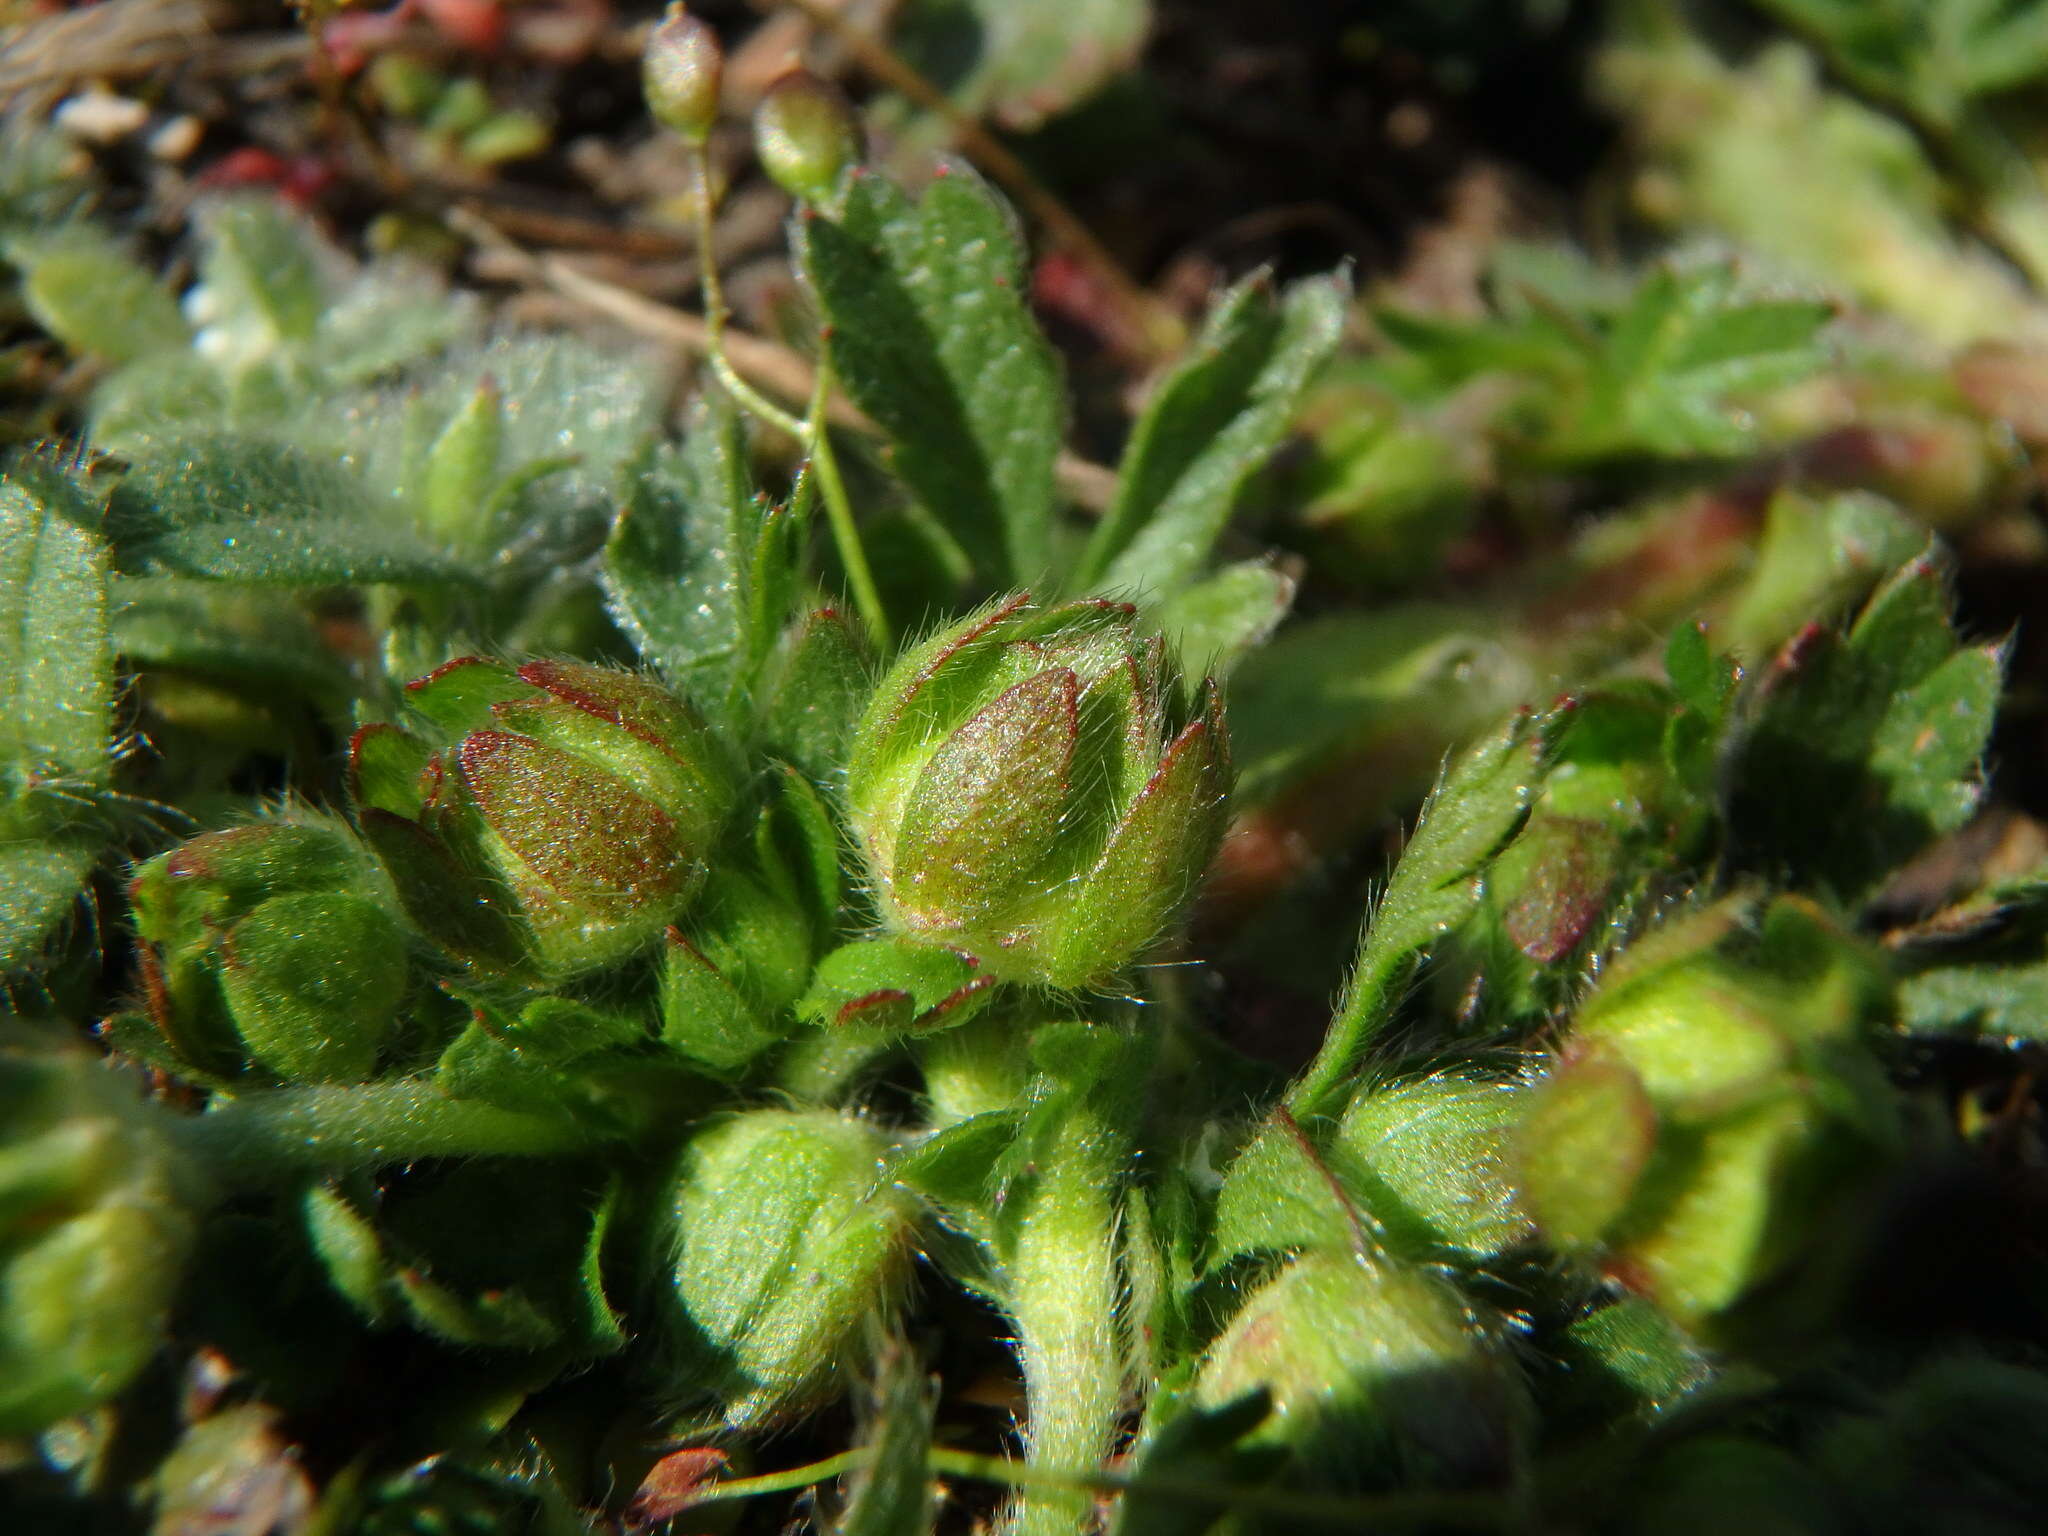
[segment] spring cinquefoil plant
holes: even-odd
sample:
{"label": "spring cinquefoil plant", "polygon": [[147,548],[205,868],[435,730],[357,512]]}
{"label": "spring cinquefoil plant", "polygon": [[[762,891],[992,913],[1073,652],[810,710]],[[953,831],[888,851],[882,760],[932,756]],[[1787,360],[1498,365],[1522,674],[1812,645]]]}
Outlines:
{"label": "spring cinquefoil plant", "polygon": [[[670,11],[563,76],[638,73],[668,229],[624,245],[696,242],[703,315],[681,320],[519,234],[603,226],[407,195],[388,255],[201,175],[191,221],[151,224],[184,293],[53,183],[46,150],[0,162],[0,250],[18,280],[23,372],[69,391],[0,472],[0,1528],[40,1532],[845,1532],[849,1536],[1259,1536],[1302,1531],[2033,1530],[2048,1499],[2036,1059],[2048,1031],[2048,839],[2033,819],[2039,659],[1958,599],[2038,569],[2039,358],[2014,337],[1902,336],[1708,239],[1633,266],[1481,231],[1456,283],[1251,271],[1202,299],[1143,289],[998,141],[1088,96],[1143,25],[1025,3],[894,9],[896,54],[847,10],[807,6],[818,74],[725,51],[733,11]],[[475,132],[426,57],[466,26],[506,99],[540,12],[433,6],[325,22],[321,105],[389,150]],[[1900,156],[2033,141],[1998,51],[1955,43],[1938,93],[1888,19],[1847,37],[1817,12],[1800,25],[1865,116],[1904,101]],[[520,330],[420,257],[456,243],[646,333],[636,346]],[[1607,45],[1605,68],[1695,81],[1694,109],[1739,115],[1752,65],[1711,66],[1676,19]],[[1967,224],[2026,254],[2021,165],[1970,154]],[[1644,145],[1676,202],[1721,207],[1720,181],[1661,115]],[[725,287],[748,212],[787,210],[787,256]],[[1015,49],[930,85],[970,10]],[[941,122],[1032,211],[1033,231],[965,160],[916,160]],[[1397,5],[1348,71],[1435,35]],[[899,101],[828,79],[842,55],[882,69]],[[1503,78],[1483,48],[1430,78]]]}

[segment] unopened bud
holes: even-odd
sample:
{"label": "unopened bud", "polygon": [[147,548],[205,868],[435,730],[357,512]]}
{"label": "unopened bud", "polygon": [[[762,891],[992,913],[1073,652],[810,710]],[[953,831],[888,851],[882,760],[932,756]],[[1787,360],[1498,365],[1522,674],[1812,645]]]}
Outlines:
{"label": "unopened bud", "polygon": [[861,137],[852,106],[833,84],[801,69],[785,75],[767,90],[756,110],[754,120],[755,149],[765,171],[785,192],[805,203],[820,204],[830,200],[844,171],[862,157]]}
{"label": "unopened bud", "polygon": [[702,147],[708,140],[718,114],[724,53],[714,30],[678,3],[671,5],[661,21],[650,32],[643,57],[643,92],[652,116],[692,146]]}
{"label": "unopened bud", "polygon": [[1532,1097],[1516,1138],[1519,1184],[1527,1208],[1552,1244],[1596,1258],[1606,1272],[1655,1301],[1680,1325],[1696,1329],[1711,1323],[1805,1250],[1822,1212],[1846,1207],[1856,1179],[1879,1167],[1897,1115],[1868,1040],[1890,996],[1881,965],[1810,904],[1786,896],[1761,909],[1739,897],[1675,922],[1627,950],[1582,1009],[1562,1056]]}
{"label": "unopened bud", "polygon": [[729,1427],[750,1428],[834,1394],[862,1342],[873,1335],[907,1277],[914,1248],[911,1199],[886,1176],[883,1137],[866,1122],[832,1113],[761,1110],[742,1112],[697,1134],[687,1145],[675,1177],[661,1284],[681,1310],[673,1338],[692,1376],[717,1392]]}
{"label": "unopened bud", "polygon": [[705,725],[676,695],[638,675],[578,662],[536,661],[517,668],[468,657],[443,667],[406,690],[416,729],[375,726],[359,731],[352,748],[352,779],[363,830],[387,866],[406,908],[418,926],[454,955],[488,969],[562,976],[611,964],[657,940],[702,879],[705,856],[733,801],[733,790],[722,755]]}
{"label": "unopened bud", "polygon": [[153,1021],[175,1051],[193,1066],[225,1072],[239,1071],[245,1057],[290,1081],[359,1081],[371,1075],[384,1042],[392,1034],[407,985],[404,934],[394,914],[395,901],[373,859],[348,830],[301,811],[297,819],[258,823],[201,835],[141,866],[130,889],[137,930],[146,947],[147,999]]}
{"label": "unopened bud", "polygon": [[1220,836],[1230,769],[1220,702],[1206,684],[1187,699],[1161,642],[1138,638],[1131,608],[1098,600],[1036,608],[1022,594],[985,609],[911,650],[881,682],[857,730],[848,780],[848,801],[887,927],[906,937],[960,949],[996,978],[1080,989],[1109,984],[1164,933],[1192,897]]}

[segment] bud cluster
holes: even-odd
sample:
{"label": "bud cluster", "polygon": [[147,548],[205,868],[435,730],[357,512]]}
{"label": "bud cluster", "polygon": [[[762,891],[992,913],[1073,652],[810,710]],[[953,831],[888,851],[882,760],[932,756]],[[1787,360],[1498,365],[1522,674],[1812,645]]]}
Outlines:
{"label": "bud cluster", "polygon": [[409,727],[373,725],[358,731],[352,747],[352,785],[363,831],[383,860],[414,923],[449,952],[482,969],[559,978],[611,964],[652,943],[676,917],[702,878],[706,857],[736,797],[721,749],[694,711],[666,689],[637,675],[574,661],[533,661],[519,667],[465,657],[408,686]]}
{"label": "bud cluster", "polygon": [[850,810],[884,922],[899,935],[965,950],[996,978],[1077,989],[1108,985],[1162,935],[1190,898],[1220,838],[1230,766],[1219,698],[1207,683],[1187,702],[1160,640],[1138,637],[1132,607],[1102,600],[1039,607],[1018,594],[912,648],[882,681],[857,731],[847,789]]}
{"label": "bud cluster", "polygon": [[1607,1271],[1689,1327],[1708,1325],[1793,1261],[1822,1213],[1820,1191],[1839,1203],[1846,1174],[1871,1169],[1895,1132],[1895,1110],[1868,1038],[1889,1004],[1883,966],[1807,901],[1783,896],[1760,910],[1743,897],[1723,901],[1633,945],[1582,1009],[1567,1047],[1535,1094],[1518,1134],[1519,1180],[1524,1202],[1550,1242],[1565,1250],[1598,1255]]}

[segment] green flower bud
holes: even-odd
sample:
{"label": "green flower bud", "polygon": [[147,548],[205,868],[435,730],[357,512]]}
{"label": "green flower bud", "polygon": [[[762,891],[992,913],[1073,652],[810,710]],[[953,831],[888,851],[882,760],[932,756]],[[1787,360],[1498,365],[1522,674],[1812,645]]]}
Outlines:
{"label": "green flower bud", "polygon": [[1446,1250],[1488,1258],[1526,1239],[1530,1225],[1516,1198],[1510,1170],[1512,1136],[1524,1095],[1520,1084],[1478,1081],[1448,1075],[1367,1089],[1347,1107],[1334,1138],[1333,1158],[1341,1161],[1350,1182],[1382,1225],[1389,1242],[1433,1257]]}
{"label": "green flower bud", "polygon": [[963,950],[999,979],[1081,988],[1107,986],[1168,929],[1189,900],[1221,836],[1229,774],[1227,742],[1219,698],[1208,684],[1187,707],[1161,641],[1138,639],[1129,606],[1093,600],[1038,609],[1022,594],[992,606],[910,650],[883,679],[856,733],[846,792],[884,922],[898,934]]}
{"label": "green flower bud", "polygon": [[690,145],[700,147],[707,143],[718,114],[724,54],[713,28],[690,14],[678,0],[650,32],[643,56],[643,92],[651,114]]}
{"label": "green flower bud", "polygon": [[1522,1406],[1520,1388],[1504,1358],[1488,1343],[1453,1286],[1433,1273],[1338,1251],[1308,1251],[1252,1294],[1203,1360],[1193,1389],[1197,1403],[1214,1409],[1262,1389],[1271,1401],[1271,1414],[1244,1444],[1285,1449],[1309,1469],[1342,1482],[1472,1484],[1502,1482],[1512,1469]]}
{"label": "green flower bud", "polygon": [[884,1139],[869,1124],[832,1113],[764,1110],[739,1113],[696,1134],[687,1145],[674,1178],[661,1283],[678,1305],[679,1325],[673,1332],[688,1375],[717,1391],[728,1426],[745,1429],[813,1405],[839,1389],[844,1370],[873,1338],[909,1273],[915,1210],[911,1197],[892,1183],[883,1165]]}
{"label": "green flower bud", "polygon": [[1560,1248],[1598,1256],[1609,1273],[1654,1300],[1684,1327],[1700,1329],[1789,1265],[1818,1220],[1872,1165],[1893,1134],[1895,1110],[1867,1038],[1888,1005],[1888,986],[1880,965],[1808,903],[1786,896],[1761,911],[1742,897],[1723,902],[1641,941],[1626,952],[1582,1009],[1563,1055],[1534,1093],[1516,1139],[1522,1199],[1546,1236]]}
{"label": "green flower bud", "polygon": [[374,861],[346,829],[308,817],[233,828],[196,837],[141,866],[130,887],[152,1018],[177,1055],[196,1067],[233,1073],[249,1058],[283,1078],[307,1081],[359,1081],[373,1074],[380,1050],[393,1032],[407,984],[405,942],[386,883]]}
{"label": "green flower bud", "polygon": [[115,1078],[95,1061],[0,1052],[0,1437],[28,1435],[119,1394],[155,1352],[195,1229],[193,1192],[184,1186],[171,1149],[147,1120],[148,1106],[123,1093]]}
{"label": "green flower bud", "polygon": [[572,661],[535,661],[518,668],[466,657],[407,687],[416,730],[371,725],[358,732],[352,747],[353,788],[363,831],[383,860],[413,921],[452,954],[487,969],[564,976],[611,964],[654,941],[675,918],[701,879],[707,852],[733,803],[734,789],[715,741],[691,709],[662,686],[632,674]]}
{"label": "green flower bud", "polygon": [[833,84],[803,69],[784,74],[764,94],[753,117],[756,154],[767,173],[786,193],[803,202],[821,204],[831,199],[845,170],[862,159],[861,135],[852,106]]}

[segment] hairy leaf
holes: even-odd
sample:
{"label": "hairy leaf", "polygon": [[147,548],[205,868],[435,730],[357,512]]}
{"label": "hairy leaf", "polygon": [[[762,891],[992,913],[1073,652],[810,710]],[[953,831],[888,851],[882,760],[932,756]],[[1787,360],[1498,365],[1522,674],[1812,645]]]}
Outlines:
{"label": "hairy leaf", "polygon": [[174,300],[151,273],[107,238],[80,224],[49,238],[19,240],[8,245],[8,256],[24,270],[23,297],[35,319],[72,350],[118,364],[152,352],[182,348],[190,334]]}
{"label": "hairy leaf", "polygon": [[98,536],[74,519],[18,479],[0,479],[0,768],[9,791],[18,792],[35,779],[59,777],[98,786],[108,782],[113,678],[108,643],[106,550]]}
{"label": "hairy leaf", "polygon": [[360,482],[344,470],[277,443],[223,436],[162,442],[138,454],[134,468],[115,493],[108,510],[108,533],[123,571],[295,586],[376,583],[463,584],[472,579],[466,569],[410,533],[383,520]]}
{"label": "hairy leaf", "polygon": [[858,173],[847,184],[843,212],[836,218],[810,214],[798,226],[799,259],[830,329],[830,358],[849,396],[886,431],[889,466],[967,552],[981,581],[989,587],[1037,582],[1052,563],[1053,463],[1061,438],[1063,409],[1058,363],[1024,306],[1022,251],[1009,215],[969,171],[950,166],[915,203],[881,177]]}
{"label": "hairy leaf", "polygon": [[1368,1044],[1390,1024],[1405,984],[1422,955],[1444,934],[1472,913],[1481,900],[1489,864],[1524,822],[1546,767],[1545,737],[1532,717],[1520,713],[1501,731],[1471,748],[1450,767],[1432,796],[1372,916],[1343,1002],[1315,1061],[1287,1097],[1290,1109],[1303,1118],[1326,1107]]}
{"label": "hairy leaf", "polygon": [[1726,809],[1732,852],[1739,866],[1814,882],[1853,901],[1938,834],[1962,825],[1982,794],[1977,765],[1988,740],[2004,672],[2000,647],[1960,645],[1948,619],[1948,595],[1932,552],[1902,567],[1872,597],[1846,633],[1813,627],[1788,642],[1738,702],[1738,744],[1729,764]]}
{"label": "hairy leaf", "polygon": [[1157,389],[1126,448],[1115,498],[1094,533],[1074,583],[1171,595],[1196,576],[1221,533],[1243,484],[1277,447],[1290,425],[1305,384],[1336,346],[1343,322],[1345,287],[1335,278],[1306,279],[1276,297],[1269,279],[1260,274],[1224,294],[1187,358]]}

